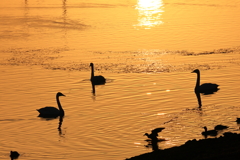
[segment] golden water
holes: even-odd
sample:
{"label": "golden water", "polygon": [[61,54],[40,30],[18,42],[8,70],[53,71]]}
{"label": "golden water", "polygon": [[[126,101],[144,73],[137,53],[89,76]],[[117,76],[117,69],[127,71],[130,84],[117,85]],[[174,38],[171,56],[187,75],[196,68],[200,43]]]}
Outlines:
{"label": "golden water", "polygon": [[[153,151],[145,147],[147,143],[143,134],[157,127],[166,127],[159,135],[167,140],[158,144],[160,149],[180,145],[190,139],[201,139],[202,126],[207,126],[211,129],[217,124],[229,125],[228,131],[239,133],[239,126],[234,122],[240,115],[239,71],[240,57],[239,50],[240,5],[238,1],[190,1],[140,1],[119,1],[93,0],[88,2],[71,0],[56,1],[26,1],[11,0],[0,2],[0,35],[0,106],[1,110],[0,117],[1,132],[0,141],[0,159],[9,159],[9,150],[16,150],[21,154],[19,159],[32,160],[49,159],[82,160],[97,159],[102,160],[123,159]],[[48,106],[56,106],[55,94],[60,91],[67,96],[59,98],[66,113],[60,130],[58,131],[59,119],[48,120],[39,118],[36,109]],[[220,90],[212,95],[201,95],[203,107],[199,109],[194,90],[196,74],[190,72],[198,67],[201,71],[201,83],[213,82],[220,85]],[[89,62],[95,62],[96,74],[101,74],[108,79],[105,85],[95,86],[96,94],[92,95],[92,87],[89,80],[90,74]]]}

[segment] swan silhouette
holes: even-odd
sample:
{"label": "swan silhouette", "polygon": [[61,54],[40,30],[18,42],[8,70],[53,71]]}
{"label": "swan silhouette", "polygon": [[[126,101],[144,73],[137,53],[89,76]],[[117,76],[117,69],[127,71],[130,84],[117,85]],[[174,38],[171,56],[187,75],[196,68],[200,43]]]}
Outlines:
{"label": "swan silhouette", "polygon": [[59,91],[56,95],[56,99],[58,106],[59,109],[58,109],[54,107],[47,107],[49,106],[42,108],[36,110],[39,112],[39,117],[48,118],[55,118],[59,116],[64,116],[64,111],[60,103],[59,98],[61,96],[66,96],[60,92]]}
{"label": "swan silhouette", "polygon": [[217,127],[216,125],[214,129],[217,130],[223,130],[229,128],[228,126],[221,125],[217,125]]}
{"label": "swan silhouette", "polygon": [[195,92],[202,93],[207,95],[208,94],[213,94],[213,93],[218,91],[219,89],[218,87],[219,85],[211,83],[205,83],[201,85],[200,84],[200,71],[198,69],[194,69],[196,70],[192,71],[192,73],[196,73],[197,75],[196,85],[195,88]]}
{"label": "swan silhouette", "polygon": [[158,138],[157,137],[159,132],[160,132],[164,129],[166,128],[157,128],[153,130],[152,129],[151,134],[145,133],[144,136],[146,136],[153,141],[158,141]]}
{"label": "swan silhouette", "polygon": [[12,160],[15,159],[17,159],[18,158],[20,154],[16,151],[10,151],[10,156]]}
{"label": "swan silhouette", "polygon": [[97,76],[94,76],[94,64],[92,63],[90,63],[91,71],[91,80],[90,78],[91,82],[95,85],[99,85],[104,84],[106,83],[106,79],[102,76],[101,75]]}
{"label": "swan silhouette", "polygon": [[240,123],[240,118],[237,118],[236,121],[239,125]]}
{"label": "swan silhouette", "polygon": [[202,135],[206,137],[207,136],[215,136],[219,133],[215,130],[207,130],[207,127],[206,126],[202,128],[206,129],[204,130],[206,131],[202,132]]}

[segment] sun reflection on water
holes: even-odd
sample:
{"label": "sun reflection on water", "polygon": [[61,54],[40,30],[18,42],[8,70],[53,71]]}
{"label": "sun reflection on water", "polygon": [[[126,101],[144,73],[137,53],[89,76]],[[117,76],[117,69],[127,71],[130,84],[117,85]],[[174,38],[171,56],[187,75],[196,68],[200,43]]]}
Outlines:
{"label": "sun reflection on water", "polygon": [[134,25],[136,28],[141,27],[145,29],[150,29],[153,27],[163,24],[162,18],[161,18],[163,11],[164,13],[163,6],[163,1],[161,0],[138,0],[138,2],[135,8],[137,10],[138,10],[139,17],[138,18],[138,24]]}

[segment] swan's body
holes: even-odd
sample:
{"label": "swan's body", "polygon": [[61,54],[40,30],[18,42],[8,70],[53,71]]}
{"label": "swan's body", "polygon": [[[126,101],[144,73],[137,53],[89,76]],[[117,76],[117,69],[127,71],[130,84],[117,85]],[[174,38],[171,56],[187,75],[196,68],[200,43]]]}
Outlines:
{"label": "swan's body", "polygon": [[58,109],[54,107],[47,107],[41,108],[37,110],[39,113],[39,117],[53,117],[64,116],[64,111],[60,103],[59,98],[61,96],[66,96],[60,92],[59,91],[56,95],[56,99],[58,106],[59,109]]}
{"label": "swan's body", "polygon": [[238,123],[236,124],[240,124],[240,118],[237,118],[236,122]]}
{"label": "swan's body", "polygon": [[206,131],[202,132],[202,135],[207,136],[215,136],[219,133],[215,130],[207,130],[207,127],[206,126],[202,128],[206,129],[204,130]]}
{"label": "swan's body", "polygon": [[212,94],[220,89],[218,87],[219,85],[211,83],[205,83],[201,85],[200,84],[200,71],[197,69],[196,69],[191,73],[196,73],[197,75],[197,79],[195,88],[195,92],[207,94]]}
{"label": "swan's body", "polygon": [[10,155],[11,159],[15,159],[19,157],[20,154],[16,151],[10,151]]}
{"label": "swan's body", "polygon": [[105,84],[106,83],[106,79],[102,76],[101,75],[97,76],[94,76],[94,64],[92,63],[90,63],[91,71],[91,79],[90,79],[93,84],[96,85]]}
{"label": "swan's body", "polygon": [[216,125],[214,129],[217,130],[223,130],[229,128],[228,126],[221,125],[217,125],[217,127]]}
{"label": "swan's body", "polygon": [[146,136],[153,141],[157,141],[159,139],[157,137],[159,132],[160,132],[164,129],[166,128],[157,128],[153,130],[152,129],[151,134],[145,133],[144,135]]}
{"label": "swan's body", "polygon": [[240,118],[237,118],[236,122],[239,124],[240,124]]}

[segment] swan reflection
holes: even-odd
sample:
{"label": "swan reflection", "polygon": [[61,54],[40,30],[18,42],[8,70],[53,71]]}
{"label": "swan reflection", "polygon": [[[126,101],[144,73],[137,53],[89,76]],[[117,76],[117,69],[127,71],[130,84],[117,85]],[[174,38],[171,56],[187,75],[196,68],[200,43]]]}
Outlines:
{"label": "swan reflection", "polygon": [[161,24],[163,24],[163,22],[161,17],[163,12],[164,12],[163,8],[163,1],[161,0],[138,0],[138,2],[135,8],[137,11],[138,9],[138,24],[134,25],[136,27],[142,27],[145,29],[150,29],[153,27],[157,26]]}
{"label": "swan reflection", "polygon": [[61,125],[62,126],[64,116],[59,116],[59,125],[58,126],[59,136],[60,136],[64,135],[62,133]]}
{"label": "swan reflection", "polygon": [[95,95],[95,85],[92,81],[91,83],[92,85],[92,93],[94,97]]}
{"label": "swan reflection", "polygon": [[[93,100],[95,100],[96,96],[96,84],[92,82],[91,81],[92,90]],[[100,85],[103,87],[105,85]],[[99,86],[99,85],[98,84],[98,86]]]}
{"label": "swan reflection", "polygon": [[150,148],[151,147],[153,151],[155,151],[159,150],[158,141],[154,141],[152,140],[147,142],[149,143],[146,145],[145,146],[145,147]]}
{"label": "swan reflection", "polygon": [[64,21],[65,23],[64,24],[66,23],[66,19],[67,11],[66,4],[66,0],[63,0],[63,7],[62,5],[63,11],[63,15]]}
{"label": "swan reflection", "polygon": [[202,104],[200,92],[196,92],[195,90],[195,94],[197,98],[199,107],[200,109],[202,106]]}
{"label": "swan reflection", "polygon": [[[64,116],[59,116],[59,121],[57,129],[58,129],[59,135],[60,136],[64,135],[63,134],[62,131],[62,127],[61,129],[63,122]],[[56,119],[58,117],[53,118],[55,117],[48,118],[44,117],[41,117],[41,119],[47,121]]]}

